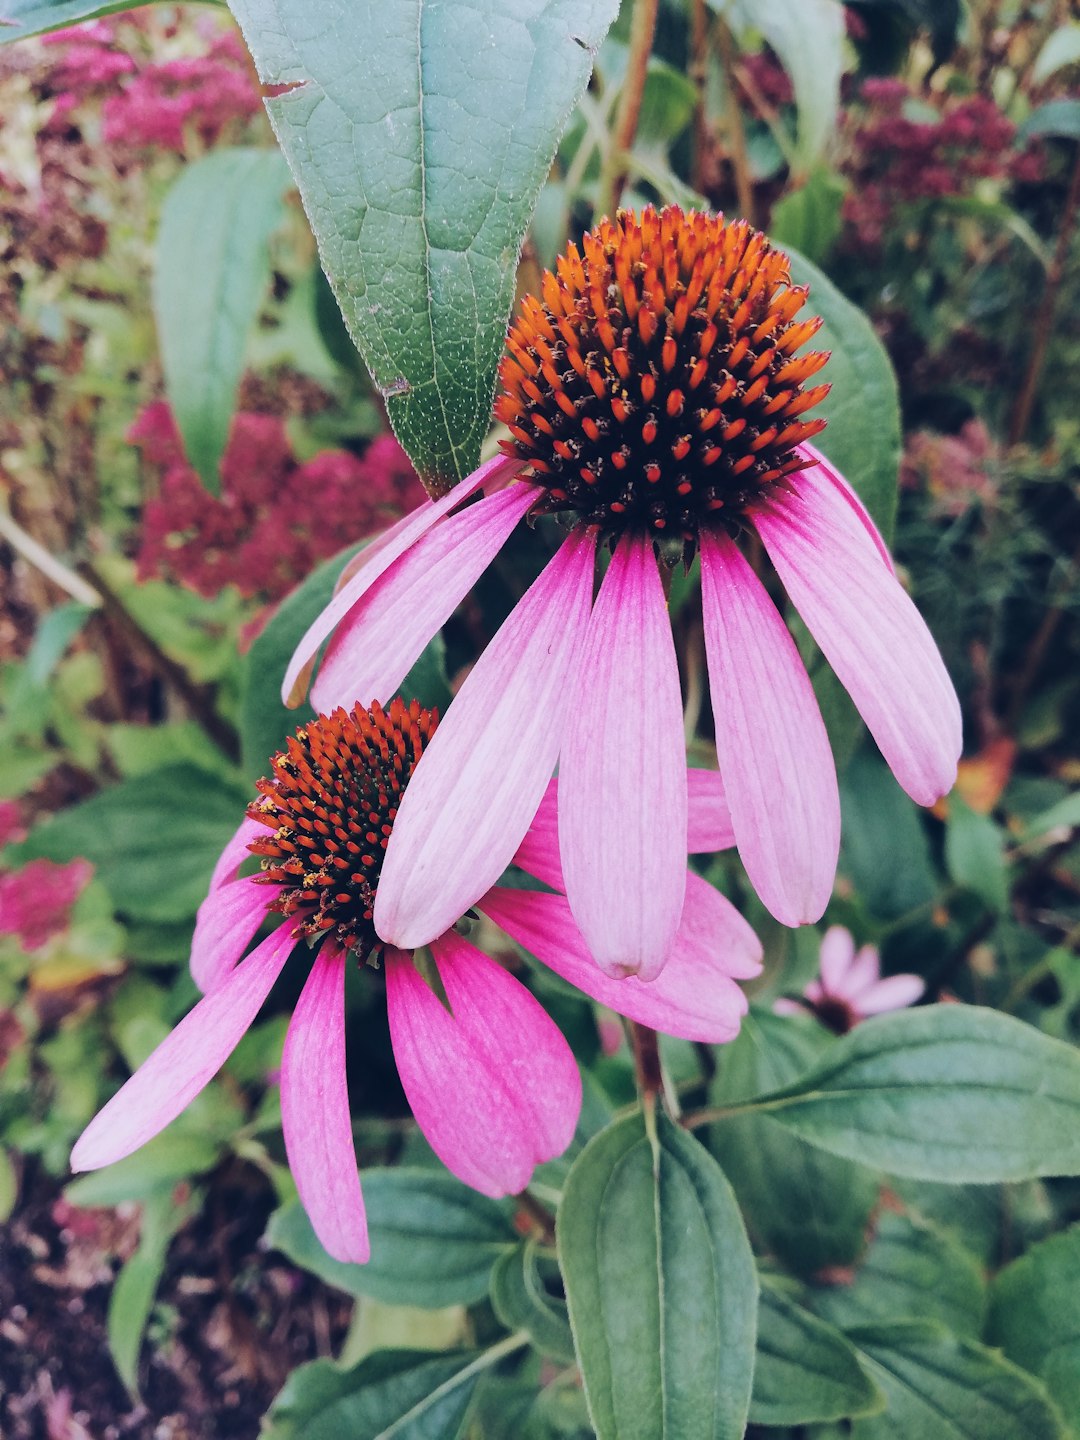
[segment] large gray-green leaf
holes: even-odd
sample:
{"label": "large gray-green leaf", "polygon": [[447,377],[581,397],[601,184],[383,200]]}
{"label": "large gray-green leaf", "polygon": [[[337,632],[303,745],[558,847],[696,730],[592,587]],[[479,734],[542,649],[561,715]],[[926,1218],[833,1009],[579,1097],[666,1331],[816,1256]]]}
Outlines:
{"label": "large gray-green leaf", "polygon": [[283,195],[290,183],[289,169],[277,150],[252,147],[220,149],[186,167],[164,201],[157,240],[153,282],[153,300],[167,391],[183,438],[188,459],[210,491],[218,494],[220,461],[235,406],[247,339],[266,295],[270,272],[269,237],[284,219]]}
{"label": "large gray-green leaf", "polygon": [[1080,1417],[1080,1224],[1037,1245],[997,1275],[991,1293],[991,1309],[987,1339],[993,1344],[1001,1347],[1010,1359],[1041,1378],[1065,1416]]}
{"label": "large gray-green leaf", "polygon": [[865,314],[847,299],[822,271],[797,251],[784,247],[790,255],[793,283],[810,285],[810,297],[803,313],[822,316],[824,323],[813,342],[813,347],[830,351],[832,356],[819,377],[833,388],[813,413],[826,416],[828,425],[816,443],[857,491],[887,540],[891,538],[894,523],[901,448],[899,390],[890,359]]}
{"label": "large gray-green leaf", "polygon": [[910,1322],[864,1328],[848,1334],[875,1380],[888,1397],[884,1413],[855,1423],[852,1440],[979,1440],[1064,1440],[1063,1428],[1042,1387],[1032,1377],[991,1351],[931,1323]]}
{"label": "large gray-green leaf", "polygon": [[[146,0],[106,0],[106,4],[99,0],[0,0],[0,44],[131,9],[143,4]],[[220,0],[201,0],[207,4],[217,4]]]}
{"label": "large gray-green leaf", "polygon": [[588,81],[593,55],[618,10],[617,0],[359,0],[329,11],[306,0],[231,0],[263,82],[292,87],[267,102],[271,120],[296,177],[328,276],[351,332],[386,402],[393,428],[421,474],[445,488],[475,467],[489,420],[494,377],[513,296],[516,261],[525,229],[563,128]]}
{"label": "large gray-green leaf", "polygon": [[536,1348],[560,1364],[571,1364],[576,1356],[565,1302],[550,1295],[545,1287],[542,1269],[545,1265],[555,1271],[554,1260],[539,1257],[535,1241],[525,1241],[514,1249],[505,1253],[496,1261],[491,1278],[491,1300],[499,1320],[511,1331],[525,1331]]}
{"label": "large gray-green leaf", "polygon": [[804,1425],[873,1413],[884,1408],[884,1397],[863,1369],[852,1346],[839,1332],[821,1321],[791,1299],[782,1285],[763,1276],[758,1325],[758,1347],[749,1420],[763,1426]]}
{"label": "large gray-green leaf", "polygon": [[652,1138],[640,1112],[613,1124],[588,1143],[568,1177],[557,1221],[559,1256],[591,1417],[600,1440],[679,1440],[689,1436],[741,1440],[745,1428],[753,1368],[758,1284],[752,1256],[735,1199],[717,1163],[691,1137],[660,1115]]}
{"label": "large gray-green leaf", "polygon": [[1005,1014],[978,1007],[950,1003],[871,1018],[842,1038],[816,1066],[794,1083],[753,1104],[802,1137],[836,1154],[903,1175],[950,1183],[993,1182],[1080,1174],[1080,1052]]}

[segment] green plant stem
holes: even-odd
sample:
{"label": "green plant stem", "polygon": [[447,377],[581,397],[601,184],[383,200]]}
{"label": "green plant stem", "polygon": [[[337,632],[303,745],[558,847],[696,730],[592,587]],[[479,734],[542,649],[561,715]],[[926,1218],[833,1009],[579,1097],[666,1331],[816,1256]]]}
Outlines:
{"label": "green plant stem", "polygon": [[597,195],[596,216],[613,215],[617,208],[627,176],[627,157],[635,140],[655,32],[660,0],[634,0],[626,75],[620,94],[613,133],[604,160]]}

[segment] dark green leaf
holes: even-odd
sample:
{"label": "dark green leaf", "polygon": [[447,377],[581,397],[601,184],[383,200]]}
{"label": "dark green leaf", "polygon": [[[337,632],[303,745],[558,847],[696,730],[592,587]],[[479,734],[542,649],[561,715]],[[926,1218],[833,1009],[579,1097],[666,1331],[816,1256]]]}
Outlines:
{"label": "dark green leaf", "polygon": [[1004,834],[988,816],[973,811],[958,794],[950,795],[945,847],[946,862],[951,879],[976,893],[993,912],[1000,913],[1007,907],[1009,894],[1007,869],[1004,854]]}
{"label": "dark green leaf", "polygon": [[952,1335],[942,1327],[928,1323],[908,1322],[859,1329],[848,1336],[888,1399],[884,1414],[855,1422],[852,1440],[994,1440],[1063,1440],[1064,1431],[1043,1389],[1032,1377],[981,1345]]}
{"label": "dark green leaf", "polygon": [[991,1308],[987,1336],[989,1342],[1002,1348],[1009,1359],[1041,1378],[1065,1417],[1080,1417],[1080,1224],[1041,1242],[1002,1271],[995,1279],[991,1293]]}
{"label": "dark green leaf", "polygon": [[158,232],[153,283],[153,301],[168,396],[184,439],[187,458],[212,493],[219,493],[219,466],[235,405],[246,343],[264,300],[270,277],[269,237],[284,218],[283,196],[290,183],[289,169],[277,149],[222,148],[185,167],[165,199]]}
{"label": "dark green leaf", "polygon": [[[0,44],[135,8],[148,0],[122,0],[105,3],[100,0],[0,0]],[[202,0],[202,3],[216,4],[219,0]]]}
{"label": "dark green leaf", "polygon": [[143,1212],[139,1246],[120,1270],[109,1298],[107,1325],[110,1352],[118,1373],[131,1394],[138,1395],[138,1360],[146,1327],[165,1266],[170,1239],[187,1217],[186,1209],[175,1206],[169,1192],[161,1192],[146,1204]]}
{"label": "dark green leaf", "polygon": [[103,1206],[112,1207],[126,1202],[148,1200],[163,1194],[169,1195],[176,1184],[213,1168],[220,1154],[220,1145],[214,1137],[193,1133],[179,1133],[172,1129],[155,1137],[133,1154],[108,1166],[81,1176],[65,1187],[64,1196],[71,1204],[87,1207]]}
{"label": "dark green leaf", "polygon": [[261,1440],[407,1440],[453,1440],[458,1435],[481,1369],[475,1355],[462,1352],[433,1355],[429,1352],[385,1350],[374,1353],[349,1370],[340,1370],[329,1361],[321,1360],[296,1368],[275,1400],[260,1432]]}
{"label": "dark green leaf", "polygon": [[82,855],[94,864],[97,878],[104,884],[119,912],[142,921],[176,922],[192,917],[205,895],[215,862],[243,816],[247,795],[225,784],[222,778],[192,766],[177,764],[123,782],[39,824],[24,843],[9,853],[17,864],[41,856],[61,863]]}
{"label": "dark green leaf", "polygon": [[331,1259],[319,1244],[302,1207],[295,1202],[273,1213],[267,1233],[268,1242],[297,1264],[348,1293],[427,1308],[473,1303],[487,1294],[493,1263],[517,1243],[506,1207],[471,1190],[443,1171],[397,1167],[363,1171],[362,1181],[371,1245],[371,1260],[365,1265],[346,1264]]}
{"label": "dark green leaf", "polygon": [[948,1003],[868,1019],[842,1038],[804,1077],[760,1103],[781,1124],[833,1153],[903,1175],[952,1183],[1004,1181],[1080,1173],[1080,1052],[1000,1012]]}
{"label": "dark green leaf", "polygon": [[658,1114],[655,1138],[648,1135],[642,1114],[634,1114],[610,1126],[588,1144],[567,1179],[557,1223],[559,1255],[591,1417],[601,1440],[656,1440],[697,1435],[736,1440],[744,1433],[752,1375],[757,1297],[757,1276],[736,1201],[719,1167],[690,1136]]}
{"label": "dark green leaf", "polygon": [[846,190],[844,183],[831,171],[822,167],[815,170],[801,187],[786,193],[773,208],[770,227],[770,235],[782,248],[793,247],[815,264],[820,264],[826,259],[839,235],[841,227],[841,208]]}
{"label": "dark green leaf", "polygon": [[[871,1171],[798,1140],[766,1115],[737,1115],[710,1129],[708,1142],[735,1190],[750,1229],[759,1244],[799,1274],[812,1275],[824,1267],[850,1265],[863,1250],[865,1230],[878,1195],[878,1183]],[[710,1090],[710,1101],[721,1105],[746,1100],[786,1084],[804,1072],[834,1042],[812,1019],[779,1018],[768,1011],[754,1011],[744,1022],[737,1040],[720,1051],[718,1074]]]}
{"label": "dark green leaf", "polygon": [[525,1330],[538,1350],[562,1364],[571,1364],[576,1356],[565,1301],[555,1299],[545,1288],[541,1271],[542,1261],[534,1241],[526,1241],[497,1259],[491,1278],[491,1299],[498,1318],[511,1331]]}
{"label": "dark green leaf", "polygon": [[939,890],[930,861],[926,834],[915,805],[901,789],[882,760],[868,749],[854,756],[840,780],[843,824],[840,868],[854,884],[855,890],[874,914],[885,919],[893,919],[932,900]]}
{"label": "dark green leaf", "polygon": [[617,10],[616,0],[539,0],[525,9],[506,0],[478,0],[466,7],[413,0],[360,0],[335,12],[332,24],[313,14],[309,0],[233,0],[232,5],[265,83],[293,87],[267,102],[272,122],[292,167],[334,292],[388,409],[395,431],[420,473],[449,484],[474,469],[489,421],[494,377],[513,297],[516,260],[532,208],[549,169],[559,137],[589,78],[593,56]]}
{"label": "dark green leaf", "polygon": [[752,1423],[767,1426],[811,1424],[872,1413],[883,1408],[884,1397],[863,1369],[851,1344],[836,1330],[816,1318],[787,1295],[781,1285],[763,1275],[759,1308],[757,1352],[750,1415]]}
{"label": "dark green leaf", "polygon": [[928,1224],[886,1210],[879,1219],[871,1245],[852,1282],[816,1287],[813,1293],[815,1309],[835,1325],[846,1327],[892,1320],[923,1319],[939,1320],[957,1333],[979,1337],[986,1305],[986,1288],[982,1270],[972,1255],[955,1241]]}
{"label": "dark green leaf", "polygon": [[889,357],[864,313],[850,302],[817,266],[794,249],[790,250],[793,283],[810,285],[810,297],[804,313],[820,315],[824,322],[812,345],[832,352],[820,378],[831,383],[832,391],[813,413],[826,416],[829,424],[816,443],[860,495],[887,540],[891,537],[894,522],[900,457],[900,419],[898,385]]}

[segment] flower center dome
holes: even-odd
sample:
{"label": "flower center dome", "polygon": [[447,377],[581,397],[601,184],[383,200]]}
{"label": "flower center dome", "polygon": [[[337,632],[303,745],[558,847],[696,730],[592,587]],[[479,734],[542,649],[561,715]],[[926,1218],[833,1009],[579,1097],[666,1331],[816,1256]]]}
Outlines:
{"label": "flower center dome", "polygon": [[548,491],[544,508],[597,527],[610,538],[629,530],[682,539],[691,548],[702,524],[736,524],[744,508],[784,476],[806,465],[793,447],[822,430],[825,420],[799,418],[826,394],[829,386],[802,387],[828,360],[827,351],[794,355],[820,328],[821,319],[793,320],[808,296],[808,287],[791,285],[789,260],[748,224],[672,207],[605,219],[557,261],[557,273],[544,272],[541,298],[527,296],[508,337],[495,413],[512,432],[503,449],[528,464],[531,478]]}
{"label": "flower center dome", "polygon": [[269,907],[287,916],[305,911],[299,930],[310,937],[330,935],[341,947],[355,949],[362,960],[382,945],[372,925],[374,900],[386,847],[403,791],[437,723],[437,712],[395,698],[386,712],[376,701],[368,710],[357,704],[350,713],[341,708],[304,726],[271,761],[272,775],[256,782],[261,798],[249,804],[247,815],[267,826],[273,835],[250,842],[249,850],[262,858],[263,882],[286,886]]}

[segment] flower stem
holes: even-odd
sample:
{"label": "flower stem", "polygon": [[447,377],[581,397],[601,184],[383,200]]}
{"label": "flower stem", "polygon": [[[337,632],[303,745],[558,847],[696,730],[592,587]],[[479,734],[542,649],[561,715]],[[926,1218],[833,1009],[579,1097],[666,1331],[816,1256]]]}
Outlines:
{"label": "flower stem", "polygon": [[655,34],[659,0],[634,0],[626,76],[621,90],[614,128],[605,158],[598,187],[596,211],[597,218],[615,215],[626,180],[627,168],[626,160],[635,140],[646,81],[648,65]]}

